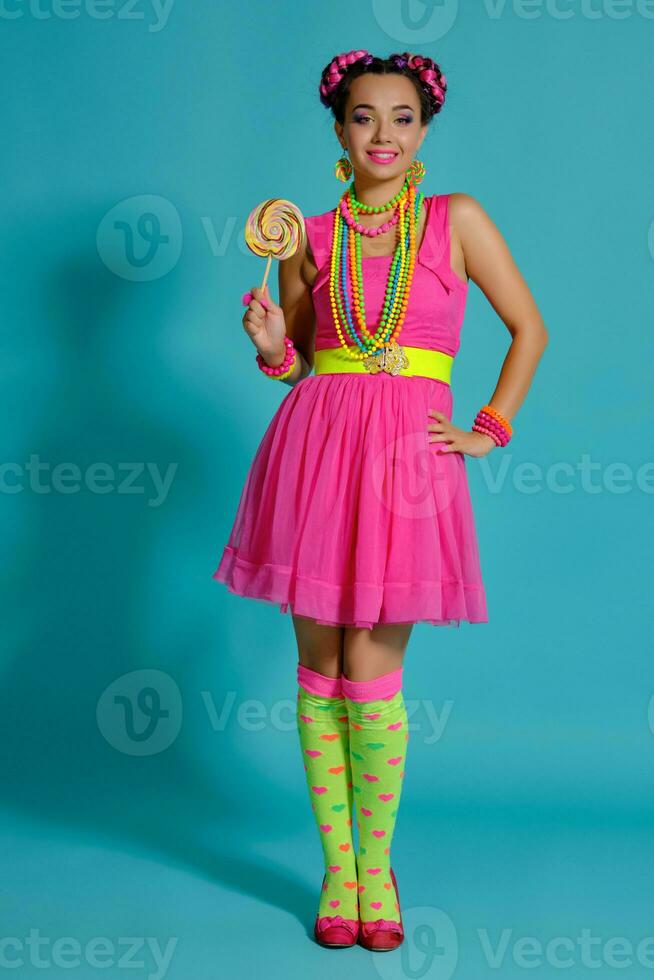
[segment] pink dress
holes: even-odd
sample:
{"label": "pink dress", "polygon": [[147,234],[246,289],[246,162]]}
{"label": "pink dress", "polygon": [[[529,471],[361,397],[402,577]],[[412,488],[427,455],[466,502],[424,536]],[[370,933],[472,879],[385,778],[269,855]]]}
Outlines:
{"label": "pink dress", "polygon": [[[278,604],[281,612],[314,618],[321,624],[372,628],[376,623],[425,623],[459,626],[460,621],[487,622],[488,618],[464,453],[439,454],[439,443],[428,442],[428,409],[439,410],[452,420],[453,393],[447,383],[420,376],[380,374],[333,373],[309,376],[288,390],[259,444],[242,491],[232,530],[213,578],[226,584],[232,593]],[[448,195],[426,196],[427,217],[418,251],[405,321],[397,342],[457,354],[468,286],[450,268]],[[318,274],[311,290],[316,316],[315,350],[339,346],[329,303],[330,250],[335,209],[304,219]],[[381,312],[391,256],[362,257],[366,319],[374,334]]]}

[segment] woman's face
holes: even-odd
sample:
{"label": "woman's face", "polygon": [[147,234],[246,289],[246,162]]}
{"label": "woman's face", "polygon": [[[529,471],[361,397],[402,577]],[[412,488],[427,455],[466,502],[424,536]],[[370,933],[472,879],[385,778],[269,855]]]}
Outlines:
{"label": "woman's face", "polygon": [[[367,73],[356,78],[351,86],[343,126],[336,122],[335,130],[343,149],[347,148],[357,179],[365,184],[402,178],[415,156],[427,130],[427,125],[421,125],[418,94],[411,80],[399,74],[378,75]],[[375,159],[374,151],[392,155]]]}

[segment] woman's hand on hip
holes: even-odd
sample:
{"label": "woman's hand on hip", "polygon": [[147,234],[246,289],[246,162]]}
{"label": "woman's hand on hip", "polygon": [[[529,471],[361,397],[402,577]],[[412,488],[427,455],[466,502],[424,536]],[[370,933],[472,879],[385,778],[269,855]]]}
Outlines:
{"label": "woman's hand on hip", "polygon": [[463,430],[453,425],[442,412],[428,408],[428,416],[436,420],[426,425],[429,433],[428,439],[429,443],[440,443],[439,452],[444,453],[460,452],[475,457],[482,457],[488,454],[496,445],[491,437],[479,432]]}

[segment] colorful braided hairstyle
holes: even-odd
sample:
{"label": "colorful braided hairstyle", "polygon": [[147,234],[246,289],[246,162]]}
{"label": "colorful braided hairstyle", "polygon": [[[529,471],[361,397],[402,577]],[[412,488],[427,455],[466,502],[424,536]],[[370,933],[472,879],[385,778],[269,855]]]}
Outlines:
{"label": "colorful braided hairstyle", "polygon": [[443,108],[447,90],[446,79],[438,64],[428,57],[408,52],[391,54],[386,60],[376,57],[365,50],[355,50],[335,56],[323,70],[319,87],[319,93],[322,104],[331,110],[339,123],[343,124],[347,99],[353,79],[365,73],[381,74],[398,73],[410,78],[415,85],[421,106],[421,124],[426,124]]}

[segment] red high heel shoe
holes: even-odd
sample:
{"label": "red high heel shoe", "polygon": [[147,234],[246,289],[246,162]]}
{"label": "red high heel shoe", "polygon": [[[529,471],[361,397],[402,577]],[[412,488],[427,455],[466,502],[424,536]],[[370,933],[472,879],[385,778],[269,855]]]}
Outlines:
{"label": "red high heel shoe", "polygon": [[[330,948],[341,948],[353,946],[358,942],[360,924],[358,920],[344,919],[341,915],[329,916],[321,916],[317,915],[314,927],[314,937],[320,945]],[[323,888],[326,878],[326,873],[323,879]]]}
{"label": "red high heel shoe", "polygon": [[360,922],[359,944],[370,951],[390,951],[400,946],[404,939],[404,933],[401,912],[399,908],[399,894],[396,880],[392,867],[390,873],[394,887],[398,906],[399,921],[380,919],[370,922]]}

